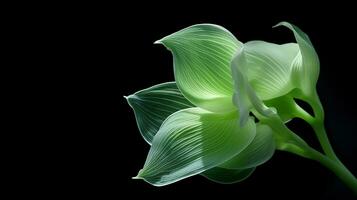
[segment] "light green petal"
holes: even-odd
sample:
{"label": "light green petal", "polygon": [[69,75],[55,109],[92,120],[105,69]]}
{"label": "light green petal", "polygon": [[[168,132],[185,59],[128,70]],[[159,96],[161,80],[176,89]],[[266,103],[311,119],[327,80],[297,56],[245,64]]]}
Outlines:
{"label": "light green petal", "polygon": [[175,82],[170,82],[161,84],[139,91],[132,95],[126,97],[129,104],[133,109],[134,111],[138,127],[144,139],[150,144],[154,136],[159,129],[162,123],[168,116],[177,111],[185,108],[194,107],[181,93],[177,87]]}
{"label": "light green petal", "polygon": [[257,95],[250,84],[246,75],[248,72],[249,63],[248,58],[245,51],[245,47],[238,50],[233,59],[231,63],[232,76],[234,80],[234,86],[235,90],[234,94],[233,99],[234,104],[239,108],[240,118],[240,125],[243,126],[247,121],[249,117],[249,113],[252,108],[256,109],[260,113],[265,116],[271,116],[275,112],[267,107]]}
{"label": "light green petal", "polygon": [[291,64],[294,59],[299,51],[298,45],[294,43],[279,45],[262,41],[252,41],[244,44],[244,49],[246,57],[246,65],[241,66],[241,68],[246,68],[241,70],[246,72],[244,75],[248,77],[248,80],[254,90],[257,94],[259,98],[263,100],[272,99],[283,95],[291,91],[293,87],[290,80],[291,70]]}
{"label": "light green petal", "polygon": [[275,141],[273,135],[272,130],[268,125],[257,124],[256,131],[256,135],[254,139],[243,151],[221,165],[218,167],[229,169],[246,169],[253,168],[262,164],[269,160],[273,156],[275,149]]}
{"label": "light green petal", "polygon": [[191,26],[163,38],[155,43],[162,43],[173,53],[175,78],[177,84],[185,97],[197,106],[215,112],[224,112],[231,111],[236,109],[232,103],[233,83],[230,71],[230,62],[234,54],[242,44],[227,30],[221,26],[210,24],[200,24]]}
{"label": "light green petal", "polygon": [[200,173],[221,164],[242,151],[253,139],[255,135],[255,124],[253,119],[248,120],[247,124],[242,129],[237,122],[237,112],[232,112],[228,114],[217,114],[198,108],[189,108],[177,112],[167,118],[154,138],[153,142],[143,169],[139,171],[138,178],[142,178],[149,183],[156,186],[163,186]]}
{"label": "light green petal", "polygon": [[214,168],[208,170],[202,173],[201,174],[201,175],[214,182],[222,184],[231,184],[235,183],[240,182],[246,179],[254,172],[255,168],[243,169],[227,169],[218,167],[214,167]]}
{"label": "light green petal", "polygon": [[301,88],[304,94],[309,95],[315,90],[316,85],[319,74],[319,61],[318,56],[308,36],[296,26],[291,24],[287,22],[282,22],[274,26],[284,26],[288,28],[293,31],[296,40],[299,46],[300,51],[297,55],[292,63],[292,79],[294,83],[297,87]]}

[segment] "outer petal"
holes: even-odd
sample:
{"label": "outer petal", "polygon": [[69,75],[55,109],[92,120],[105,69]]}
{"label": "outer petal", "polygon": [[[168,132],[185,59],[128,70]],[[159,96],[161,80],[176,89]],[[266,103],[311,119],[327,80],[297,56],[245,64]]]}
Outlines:
{"label": "outer petal", "polygon": [[227,30],[220,26],[211,24],[198,24],[184,29],[170,35],[156,42],[164,44],[173,53],[175,78],[177,84],[185,97],[197,106],[215,112],[224,112],[231,111],[236,109],[232,103],[231,97],[233,93],[233,83],[230,71],[230,62],[234,54],[242,44]]}
{"label": "outer petal", "polygon": [[293,81],[297,86],[297,87],[301,88],[304,94],[308,95],[315,91],[317,81],[319,74],[319,61],[318,56],[308,36],[296,26],[291,24],[287,22],[282,22],[274,26],[284,26],[288,28],[293,31],[296,40],[299,46],[300,52],[296,56],[292,64],[292,75]]}
{"label": "outer petal", "polygon": [[162,123],[168,116],[177,111],[185,108],[194,107],[181,93],[177,87],[175,82],[170,82],[161,84],[139,91],[132,95],[126,97],[129,104],[133,109],[134,111],[138,127],[144,139],[150,144],[154,136],[159,129]]}
{"label": "outer petal", "polygon": [[240,128],[237,122],[237,112],[223,115],[209,112],[199,108],[189,108],[177,112],[167,118],[154,138],[152,145],[143,169],[139,173],[137,178],[141,178],[153,185],[159,186],[166,185],[197,174],[221,164],[234,156],[243,150],[253,139],[255,135],[255,126],[254,122],[251,118],[244,127]]}

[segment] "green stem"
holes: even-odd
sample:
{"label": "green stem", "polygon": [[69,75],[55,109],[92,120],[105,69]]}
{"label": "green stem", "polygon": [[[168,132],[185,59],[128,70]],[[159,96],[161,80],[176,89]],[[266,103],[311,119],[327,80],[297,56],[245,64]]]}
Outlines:
{"label": "green stem", "polygon": [[357,180],[355,176],[340,162],[332,159],[322,154],[314,149],[310,147],[305,148],[306,151],[304,155],[303,154],[302,156],[300,151],[296,152],[296,149],[293,147],[289,147],[283,150],[300,156],[301,156],[317,161],[324,166],[330,170],[348,187],[353,191],[356,196],[357,194]]}
{"label": "green stem", "polygon": [[296,107],[296,111],[297,116],[303,119],[309,123],[312,127],[325,154],[330,158],[339,162],[340,162],[333,149],[327,136],[324,125],[324,110],[316,91],[309,97],[305,96],[302,96],[304,100],[308,102],[311,106],[313,109],[315,117],[313,117],[302,108],[296,104],[295,109]]}
{"label": "green stem", "polygon": [[357,195],[357,180],[355,176],[339,161],[338,160],[334,160],[322,154],[311,147],[307,149],[312,159],[317,161],[330,170],[347,186]]}
{"label": "green stem", "polygon": [[323,122],[315,121],[310,125],[312,126],[321,145],[323,150],[328,157],[336,161],[340,162],[339,158],[338,158],[333,149],[327,136]]}
{"label": "green stem", "polygon": [[[331,149],[330,154],[326,156],[312,148],[302,139],[287,127],[278,116],[272,116],[268,118],[261,117],[260,119],[262,122],[268,124],[277,134],[275,134],[277,143],[277,149],[293,153],[297,155],[317,161],[330,170],[345,184],[357,195],[357,179],[339,160],[334,153],[330,144],[327,138],[325,130],[323,126],[315,121],[315,119],[305,112],[305,116],[308,122],[311,122],[315,131],[321,133],[320,135],[326,135],[325,139],[320,137],[319,140],[325,149]],[[299,112],[302,114],[304,112]]]}

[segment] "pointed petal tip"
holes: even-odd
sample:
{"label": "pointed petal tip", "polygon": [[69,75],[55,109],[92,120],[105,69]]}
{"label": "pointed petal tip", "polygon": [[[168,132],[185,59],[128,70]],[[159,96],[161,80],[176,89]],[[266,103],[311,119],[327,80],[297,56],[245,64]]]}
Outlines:
{"label": "pointed petal tip", "polygon": [[133,177],[132,178],[132,179],[139,180],[139,179],[143,180],[144,178],[139,176],[138,174],[137,176]]}
{"label": "pointed petal tip", "polygon": [[139,179],[144,180],[144,177],[142,176],[143,172],[143,169],[139,170],[138,174],[134,177],[131,178],[133,179]]}
{"label": "pointed petal tip", "polygon": [[133,95],[127,95],[129,96],[123,95],[123,98],[128,102],[130,102],[131,98],[132,100]]}
{"label": "pointed petal tip", "polygon": [[123,97],[132,108],[132,106],[134,94],[131,95],[126,96],[124,94]]}
{"label": "pointed petal tip", "polygon": [[135,96],[135,94],[133,94],[126,96],[127,95],[123,95],[123,99],[124,97],[128,102],[131,98],[132,100]]}
{"label": "pointed petal tip", "polygon": [[154,44],[162,44],[162,39],[155,41]]}
{"label": "pointed petal tip", "polygon": [[275,25],[271,27],[274,28],[281,26],[285,26],[290,23],[287,23],[289,22],[283,21],[278,23]]}
{"label": "pointed petal tip", "polygon": [[285,21],[281,21],[283,22],[280,22],[274,26],[272,27],[274,28],[282,26],[284,26],[292,30],[294,27],[291,23]]}

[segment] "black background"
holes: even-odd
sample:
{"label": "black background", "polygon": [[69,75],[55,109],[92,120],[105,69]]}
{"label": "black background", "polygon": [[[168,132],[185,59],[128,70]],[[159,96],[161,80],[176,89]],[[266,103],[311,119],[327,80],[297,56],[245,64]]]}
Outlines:
{"label": "black background", "polygon": [[[261,40],[278,43],[295,41],[292,33],[285,28],[271,28],[280,21],[288,21],[298,26],[309,35],[320,57],[321,68],[318,86],[318,91],[326,113],[326,126],[332,145],[340,158],[352,172],[356,174],[357,166],[355,155],[357,151],[357,137],[355,132],[356,112],[354,93],[356,85],[354,75],[356,52],[353,48],[356,44],[355,37],[356,31],[352,29],[356,14],[350,11],[351,5],[320,5],[314,6],[307,4],[299,5],[265,5],[258,3],[250,5],[244,4],[203,3],[199,6],[174,2],[148,5],[132,2],[126,5],[81,5],[75,9],[67,8],[56,17],[54,29],[59,48],[58,61],[62,67],[59,72],[63,77],[58,88],[65,94],[63,107],[67,107],[63,122],[66,132],[64,152],[68,156],[63,156],[64,164],[61,164],[60,177],[60,193],[67,191],[74,192],[79,196],[87,195],[91,196],[119,198],[129,194],[131,199],[141,196],[161,198],[181,197],[188,198],[192,195],[199,197],[207,195],[222,198],[247,199],[264,196],[280,199],[299,197],[322,199],[353,199],[352,193],[329,171],[316,162],[278,151],[271,160],[257,169],[249,179],[233,185],[221,185],[213,183],[200,176],[195,176],[165,187],[154,187],[142,181],[131,179],[144,164],[149,146],[142,138],[137,128],[133,112],[123,97],[144,88],[160,83],[174,80],[171,54],[162,46],[153,44],[154,41],[183,28],[198,23],[214,23],[223,26],[232,32],[240,41]],[[311,128],[302,121],[297,120],[288,124],[313,146],[319,148]]]}

